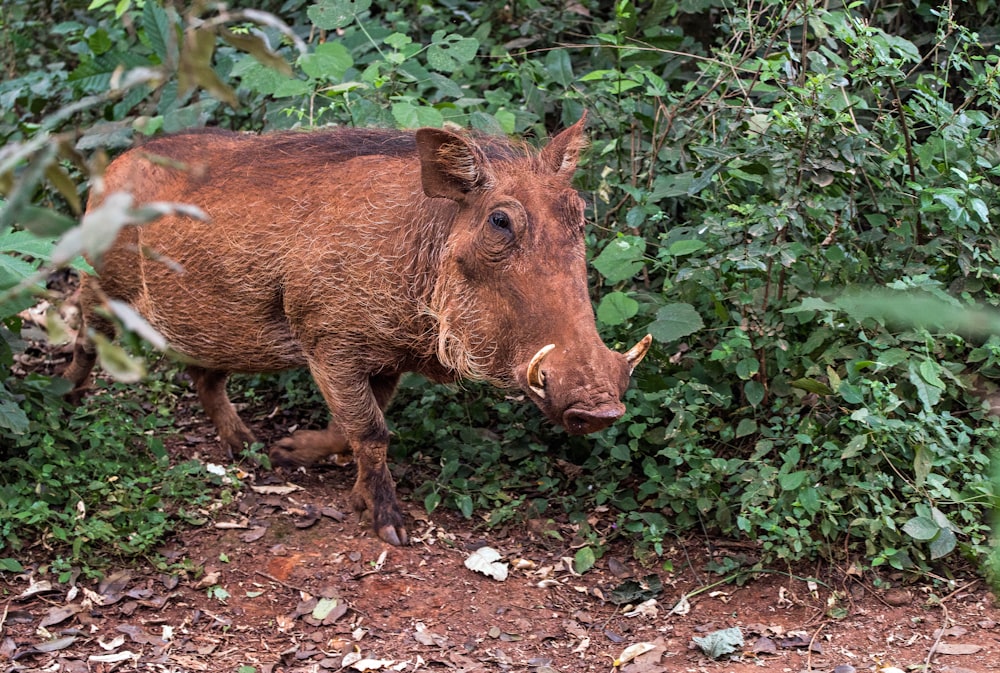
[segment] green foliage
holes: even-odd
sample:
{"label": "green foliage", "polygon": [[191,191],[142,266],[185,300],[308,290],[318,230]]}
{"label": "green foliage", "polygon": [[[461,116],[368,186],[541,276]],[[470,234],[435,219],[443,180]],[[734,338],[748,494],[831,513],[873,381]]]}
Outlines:
{"label": "green foliage", "polygon": [[[1000,52],[973,27],[997,25],[997,10],[987,3],[807,4],[773,0],[736,6],[716,0],[584,3],[572,11],[558,2],[388,3],[377,0],[322,0],[261,7],[281,17],[239,10],[185,16],[157,1],[93,4],[93,13],[40,20],[32,2],[3,7],[1,49],[12,65],[0,89],[0,193],[7,195],[0,221],[0,288],[39,288],[38,264],[99,249],[117,227],[149,217],[123,200],[104,216],[67,231],[94,161],[142,135],[208,123],[253,130],[328,123],[409,127],[452,124],[539,137],[588,111],[593,143],[578,180],[591,202],[589,231],[598,327],[620,349],[651,332],[657,344],[636,373],[625,419],[594,438],[567,438],[521,401],[474,386],[458,391],[409,380],[393,408],[395,451],[432,476],[415,490],[429,510],[445,505],[494,524],[567,513],[587,542],[575,562],[587,567],[610,535],[632,534],[640,552],[661,553],[669,536],[693,529],[757,540],[767,561],[849,553],[880,567],[928,569],[956,550],[981,556],[990,536],[985,514],[998,500],[990,468],[1000,429],[981,401],[1000,386],[1000,353],[991,310],[999,304],[1000,246],[991,215],[999,202]],[[0,432],[20,438],[33,413],[14,386],[0,387]],[[18,347],[15,307],[4,303],[0,367],[8,367]],[[277,380],[294,403],[319,409],[314,391],[293,374]],[[586,514],[596,509],[615,513],[614,530],[594,530]],[[245,393],[252,401],[260,377],[247,377]],[[24,230],[48,237],[40,249]],[[3,299],[25,306],[23,294]]]}

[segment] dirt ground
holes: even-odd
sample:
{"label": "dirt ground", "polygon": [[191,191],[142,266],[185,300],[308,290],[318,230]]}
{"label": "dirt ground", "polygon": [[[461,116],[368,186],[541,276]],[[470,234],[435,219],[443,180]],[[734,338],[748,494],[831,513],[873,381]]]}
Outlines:
{"label": "dirt ground", "polygon": [[[144,565],[114,570],[101,583],[80,579],[71,585],[50,585],[32,574],[0,573],[0,665],[4,671],[264,671],[506,671],[543,673],[621,670],[626,673],[778,671],[782,672],[921,671],[956,673],[1000,671],[1000,610],[984,583],[970,574],[950,583],[905,585],[905,578],[881,577],[882,585],[869,573],[836,566],[781,568],[734,583],[709,570],[728,557],[753,556],[753,545],[725,540],[689,539],[670,549],[657,564],[646,568],[632,559],[630,548],[616,544],[584,576],[573,573],[574,529],[557,521],[490,530],[447,511],[429,516],[402,491],[400,495],[411,519],[412,545],[398,549],[382,542],[349,511],[348,496],[355,470],[331,465],[306,472],[260,474],[237,503],[210,513],[207,525],[185,531],[160,551],[173,563],[184,563],[192,571],[170,576]],[[504,582],[468,568],[465,561],[484,544],[497,550],[510,571]],[[177,453],[202,452],[204,461],[221,460],[213,441],[190,443],[196,434],[211,435],[208,426],[197,422],[170,446]]]}

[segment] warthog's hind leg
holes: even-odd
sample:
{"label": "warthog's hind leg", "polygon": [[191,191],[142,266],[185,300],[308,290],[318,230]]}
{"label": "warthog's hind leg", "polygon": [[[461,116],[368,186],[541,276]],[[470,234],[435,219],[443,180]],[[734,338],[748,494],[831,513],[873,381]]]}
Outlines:
{"label": "warthog's hind leg", "polygon": [[226,392],[226,382],[228,378],[228,372],[189,365],[186,370],[193,380],[196,391],[207,415],[216,427],[222,444],[228,450],[230,458],[236,456],[257,439],[239,417]]}
{"label": "warthog's hind leg", "polygon": [[92,331],[113,340],[117,329],[112,321],[94,311],[95,307],[102,303],[102,293],[95,278],[82,275],[79,302],[81,322],[74,346],[73,360],[61,375],[73,384],[73,389],[66,396],[74,404],[78,403],[91,385],[91,374],[97,360],[97,349],[88,332]]}
{"label": "warthog's hind leg", "polygon": [[[353,454],[349,440],[335,418],[325,430],[300,430],[278,441],[271,448],[269,453],[272,465],[287,467],[310,466],[332,456],[333,461],[338,465],[345,466],[352,462]],[[384,413],[395,391],[398,377],[374,377],[371,382],[373,393],[380,410]]]}

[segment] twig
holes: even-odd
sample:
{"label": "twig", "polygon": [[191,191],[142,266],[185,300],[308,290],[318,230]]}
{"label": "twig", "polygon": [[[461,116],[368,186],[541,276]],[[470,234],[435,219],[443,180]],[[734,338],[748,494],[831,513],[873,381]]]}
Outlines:
{"label": "twig", "polygon": [[829,622],[829,620],[825,620],[819,624],[819,625],[813,633],[808,645],[807,662],[805,670],[809,671],[813,670],[812,663],[813,646],[821,631]]}
{"label": "twig", "polygon": [[974,578],[972,581],[965,585],[957,588],[951,592],[940,599],[940,602],[943,603],[960,592],[966,590],[970,588],[979,582],[981,578]]}
{"label": "twig", "polygon": [[939,605],[944,612],[944,621],[940,629],[938,629],[936,637],[928,652],[923,669],[924,673],[929,673],[931,660],[949,623],[950,619],[948,611],[942,601]]}

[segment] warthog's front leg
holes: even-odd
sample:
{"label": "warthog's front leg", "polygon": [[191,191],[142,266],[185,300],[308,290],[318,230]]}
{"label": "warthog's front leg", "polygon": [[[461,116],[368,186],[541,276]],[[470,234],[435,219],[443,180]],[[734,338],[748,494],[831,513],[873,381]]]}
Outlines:
{"label": "warthog's front leg", "polygon": [[332,372],[325,362],[338,362],[338,358],[324,358],[321,364],[313,363],[310,368],[314,378],[329,407],[335,422],[353,451],[358,471],[356,482],[351,495],[352,506],[360,515],[366,511],[371,515],[373,528],[381,539],[395,545],[408,544],[409,540],[395,490],[395,485],[387,465],[387,453],[389,434],[383,413],[398,383],[399,375],[391,374],[345,378],[345,372]]}

